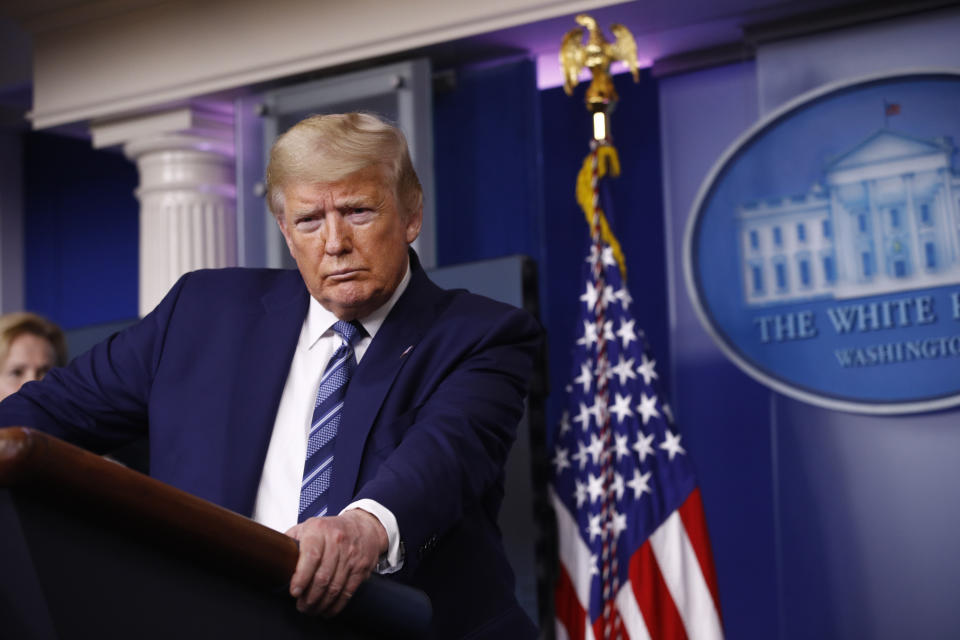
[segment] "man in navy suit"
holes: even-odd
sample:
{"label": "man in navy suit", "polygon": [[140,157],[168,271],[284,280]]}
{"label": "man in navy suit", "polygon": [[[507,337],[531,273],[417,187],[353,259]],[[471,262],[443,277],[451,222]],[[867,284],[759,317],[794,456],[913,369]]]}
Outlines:
{"label": "man in navy suit", "polygon": [[[371,115],[349,114],[310,117],[292,128],[273,145],[267,176],[269,202],[299,271],[229,269],[186,274],[146,318],[0,404],[0,425],[30,425],[96,450],[108,448],[148,432],[153,476],[285,532],[300,541],[300,558],[289,588],[301,611],[329,615],[339,612],[360,583],[375,570],[425,590],[434,602],[434,638],[533,637],[536,632],[514,598],[513,576],[502,549],[496,518],[503,493],[503,468],[521,413],[541,329],[526,312],[462,291],[443,291],[429,281],[408,245],[420,234],[423,195],[401,132]],[[339,321],[351,322],[358,334],[350,344],[356,363],[340,405],[320,518],[300,515],[300,488],[308,485],[304,465],[317,390],[326,369],[348,342],[331,328]]]}

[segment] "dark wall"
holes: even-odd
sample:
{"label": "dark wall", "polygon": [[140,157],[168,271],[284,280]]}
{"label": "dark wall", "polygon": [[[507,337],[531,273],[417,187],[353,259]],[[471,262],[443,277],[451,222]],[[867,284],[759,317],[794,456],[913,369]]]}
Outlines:
{"label": "dark wall", "polygon": [[540,137],[535,68],[529,60],[501,65],[457,70],[452,87],[437,90],[434,97],[434,146],[438,266],[519,253],[540,259],[543,253],[543,217],[540,199],[539,153]]}
{"label": "dark wall", "polygon": [[[555,424],[559,417],[563,386],[569,381],[582,283],[580,265],[587,254],[589,229],[575,198],[575,181],[592,139],[592,122],[582,100],[586,86],[580,86],[571,98],[560,88],[538,91],[533,61],[524,60],[479,68],[457,70],[455,87],[435,94],[435,153],[437,196],[438,257],[440,266],[525,252],[537,261],[540,277],[541,317],[548,334],[551,393],[548,403],[548,424]],[[657,91],[656,82],[644,72],[638,85],[626,74],[614,78],[621,100],[613,119],[613,131],[624,174],[611,184],[611,223],[624,249],[638,326],[645,330],[658,360],[668,362],[666,296]]]}
{"label": "dark wall", "polygon": [[138,204],[133,194],[138,182],[136,167],[119,153],[94,150],[88,141],[43,133],[29,133],[24,136],[24,186],[25,308],[47,316],[67,329],[136,317],[138,288]]}

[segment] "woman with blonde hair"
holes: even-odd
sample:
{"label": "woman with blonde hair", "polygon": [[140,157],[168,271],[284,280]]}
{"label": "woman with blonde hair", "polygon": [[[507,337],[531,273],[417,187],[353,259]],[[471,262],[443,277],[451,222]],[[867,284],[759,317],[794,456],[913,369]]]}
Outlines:
{"label": "woman with blonde hair", "polygon": [[57,325],[38,315],[27,312],[16,312],[0,316],[0,400],[17,391],[26,382],[41,379],[48,370],[55,366],[64,366],[67,361],[67,350],[64,334]]}

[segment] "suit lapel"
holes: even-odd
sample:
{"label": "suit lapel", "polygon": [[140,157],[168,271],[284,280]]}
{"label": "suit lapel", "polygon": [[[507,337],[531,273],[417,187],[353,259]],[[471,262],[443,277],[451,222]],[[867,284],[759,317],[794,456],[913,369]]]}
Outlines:
{"label": "suit lapel", "polygon": [[236,346],[239,353],[226,440],[227,460],[224,489],[226,507],[247,515],[251,514],[281,396],[308,306],[309,296],[298,271],[291,271],[283,274],[246,318],[236,318],[244,327]]}
{"label": "suit lapel", "polygon": [[343,410],[335,447],[335,468],[330,497],[330,511],[335,514],[350,502],[355,492],[364,446],[386,396],[404,363],[435,317],[434,307],[438,303],[440,290],[424,274],[415,256],[411,251],[411,281],[371,343],[352,377]]}

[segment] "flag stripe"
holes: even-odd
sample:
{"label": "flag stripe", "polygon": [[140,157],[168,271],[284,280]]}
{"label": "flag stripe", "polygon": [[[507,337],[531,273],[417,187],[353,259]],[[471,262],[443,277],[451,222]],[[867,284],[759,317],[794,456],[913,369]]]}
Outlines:
{"label": "flag stripe", "polygon": [[584,640],[587,617],[585,609],[580,605],[570,576],[565,567],[561,564],[554,595],[555,599],[555,609],[558,628],[563,627],[565,632],[565,636],[571,640]]}
{"label": "flag stripe", "polygon": [[590,600],[591,578],[593,572],[591,554],[589,549],[584,542],[577,524],[565,506],[559,499],[551,485],[549,489],[550,498],[556,514],[558,533],[558,542],[560,563],[566,568],[573,580],[572,584],[578,600],[582,609],[587,610]]}
{"label": "flag stripe", "polygon": [[651,636],[644,621],[642,614],[635,599],[632,584],[628,581],[620,590],[616,599],[616,604],[625,628],[629,640],[651,640]]}
{"label": "flag stripe", "polygon": [[635,599],[651,636],[660,640],[683,640],[687,638],[683,623],[655,559],[649,539],[637,551],[631,558],[629,573]]}
{"label": "flag stripe", "polygon": [[693,548],[714,602],[714,606],[722,623],[722,611],[720,605],[717,576],[709,543],[709,538],[704,513],[701,494],[699,488],[695,488],[691,494],[678,510],[689,540]]}
{"label": "flag stripe", "polygon": [[689,636],[698,640],[722,639],[722,630],[713,600],[696,556],[687,536],[678,512],[673,512],[650,537],[650,543],[665,583],[671,595]]}

